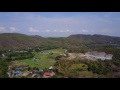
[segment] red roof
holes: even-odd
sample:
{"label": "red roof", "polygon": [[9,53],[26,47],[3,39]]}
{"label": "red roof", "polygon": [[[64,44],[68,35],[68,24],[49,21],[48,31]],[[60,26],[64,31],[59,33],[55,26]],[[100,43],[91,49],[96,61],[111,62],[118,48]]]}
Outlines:
{"label": "red roof", "polygon": [[64,57],[61,57],[60,60],[64,60]]}
{"label": "red roof", "polygon": [[45,72],[44,75],[47,76],[51,76],[52,74],[52,72]]}

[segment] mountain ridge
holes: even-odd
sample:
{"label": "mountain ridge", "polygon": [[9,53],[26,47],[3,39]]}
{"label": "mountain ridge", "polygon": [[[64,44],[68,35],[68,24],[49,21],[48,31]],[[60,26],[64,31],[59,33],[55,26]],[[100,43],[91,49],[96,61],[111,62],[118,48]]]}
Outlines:
{"label": "mountain ridge", "polygon": [[75,35],[71,35],[67,37],[70,38],[80,40],[89,40],[93,42],[94,43],[115,43],[120,44],[120,37],[111,36],[105,35],[96,34],[92,35],[78,34],[73,34]]}
{"label": "mountain ridge", "polygon": [[35,47],[33,46],[48,45],[61,46],[65,47],[63,46],[68,47],[79,47],[81,45],[85,45],[85,43],[92,44],[90,43],[95,44],[120,44],[120,37],[116,37],[103,35],[96,34],[92,35],[88,34],[89,35],[85,34],[74,34],[67,37],[51,37],[47,38],[37,35],[29,35],[18,33],[1,33],[0,36],[0,48],[4,48],[8,47],[6,48],[25,47],[31,46]]}

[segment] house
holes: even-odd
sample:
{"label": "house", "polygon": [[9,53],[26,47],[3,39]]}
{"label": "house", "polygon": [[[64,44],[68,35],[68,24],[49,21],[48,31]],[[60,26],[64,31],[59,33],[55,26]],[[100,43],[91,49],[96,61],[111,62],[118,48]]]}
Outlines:
{"label": "house", "polygon": [[39,68],[38,72],[44,72],[42,71],[44,70]]}
{"label": "house", "polygon": [[16,71],[15,70],[14,75],[18,75],[23,73],[20,71]]}
{"label": "house", "polygon": [[26,76],[30,74],[30,73],[31,72],[27,71],[23,73],[22,76],[26,77]]}
{"label": "house", "polygon": [[64,60],[64,59],[63,55],[60,59],[60,60]]}
{"label": "house", "polygon": [[33,73],[38,73],[38,70],[33,70]]}
{"label": "house", "polygon": [[33,78],[34,77],[40,78],[40,74],[33,74],[31,77]]}
{"label": "house", "polygon": [[54,68],[52,67],[51,65],[49,68],[50,70]]}
{"label": "house", "polygon": [[10,69],[7,73],[10,78],[12,75],[12,71]]}
{"label": "house", "polygon": [[33,74],[32,77],[32,78],[36,76],[37,76],[37,74]]}
{"label": "house", "polygon": [[48,78],[54,76],[56,74],[53,72],[45,72],[43,76],[44,78]]}

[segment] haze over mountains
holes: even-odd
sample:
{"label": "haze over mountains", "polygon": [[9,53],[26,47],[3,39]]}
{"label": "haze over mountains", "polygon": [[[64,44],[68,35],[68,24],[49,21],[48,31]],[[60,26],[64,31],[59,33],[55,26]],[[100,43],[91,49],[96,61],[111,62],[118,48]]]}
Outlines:
{"label": "haze over mountains", "polygon": [[33,36],[17,33],[4,33],[0,34],[0,46],[1,48],[6,47],[15,47],[13,48],[18,47],[34,46],[44,45],[42,44],[47,45],[63,46],[81,46],[79,45],[87,43],[90,44],[92,43],[93,44],[120,44],[120,37],[116,37],[103,35],[99,35],[97,34],[93,35],[77,34],[71,35],[67,37],[52,37],[46,38],[36,35],[31,35]]}

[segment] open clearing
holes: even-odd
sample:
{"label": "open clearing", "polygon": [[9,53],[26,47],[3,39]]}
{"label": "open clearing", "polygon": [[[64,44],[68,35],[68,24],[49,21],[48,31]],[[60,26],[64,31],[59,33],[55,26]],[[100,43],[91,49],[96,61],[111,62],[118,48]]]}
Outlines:
{"label": "open clearing", "polygon": [[[31,59],[25,59],[16,61],[23,65],[28,65],[32,67],[44,68],[42,69],[46,68],[50,68],[49,67],[54,65],[56,61],[55,62],[55,58],[57,55],[64,54],[64,50],[62,49],[55,49],[51,50],[46,50],[44,51],[48,53],[45,53],[33,52],[35,55],[34,59],[35,57],[36,59],[35,60]],[[49,54],[52,53],[53,53],[53,55]]]}

